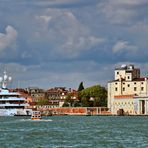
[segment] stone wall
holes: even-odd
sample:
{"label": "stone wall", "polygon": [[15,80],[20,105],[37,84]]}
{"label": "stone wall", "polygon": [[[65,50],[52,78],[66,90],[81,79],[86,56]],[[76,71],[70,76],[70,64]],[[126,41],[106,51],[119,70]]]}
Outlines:
{"label": "stone wall", "polygon": [[50,112],[51,113],[54,115],[110,115],[110,111],[109,113],[108,110],[105,106],[104,108],[102,107],[70,107],[54,108],[48,108],[48,109],[43,107],[42,108],[38,108],[39,111],[46,113]]}

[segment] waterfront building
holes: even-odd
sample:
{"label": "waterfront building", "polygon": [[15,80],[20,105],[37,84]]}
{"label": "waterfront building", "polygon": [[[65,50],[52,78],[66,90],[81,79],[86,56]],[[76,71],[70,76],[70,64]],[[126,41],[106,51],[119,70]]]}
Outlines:
{"label": "waterfront building", "polygon": [[54,87],[56,88],[51,88],[47,90],[45,94],[45,98],[49,100],[49,102],[50,108],[61,107],[62,107],[63,103],[64,105],[64,99],[65,101],[66,97],[68,90],[67,91],[65,87]]}
{"label": "waterfront building", "polygon": [[[32,107],[41,108],[46,108],[44,109],[53,108],[62,107],[66,98],[69,93],[71,94],[71,99],[76,100],[78,99],[77,95],[78,97],[77,91],[70,89],[72,88],[66,89],[66,87],[57,87],[51,88],[47,90],[44,90],[37,87],[30,87],[25,90],[28,95],[29,96],[33,99],[31,100],[28,99],[29,103]],[[27,96],[26,98],[28,98]],[[45,103],[44,101],[45,99]],[[48,103],[47,101],[48,99]],[[46,104],[43,104],[44,103]]]}
{"label": "waterfront building", "polygon": [[148,77],[140,77],[140,70],[139,68],[135,68],[134,65],[123,65],[120,67],[115,68],[114,75],[114,80],[108,82],[108,107],[110,110],[112,114],[118,114],[116,113],[120,110],[124,110],[124,113],[129,114],[148,114]]}
{"label": "waterfront building", "polygon": [[41,100],[45,98],[45,90],[41,89],[37,87],[28,87],[26,90],[30,96],[31,96],[33,100],[32,101],[36,103]]}

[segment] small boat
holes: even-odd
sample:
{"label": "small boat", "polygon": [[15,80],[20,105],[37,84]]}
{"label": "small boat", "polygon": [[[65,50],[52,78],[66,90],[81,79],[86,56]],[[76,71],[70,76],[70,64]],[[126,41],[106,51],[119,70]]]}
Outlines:
{"label": "small boat", "polygon": [[41,112],[39,111],[32,111],[31,119],[34,120],[41,120]]}

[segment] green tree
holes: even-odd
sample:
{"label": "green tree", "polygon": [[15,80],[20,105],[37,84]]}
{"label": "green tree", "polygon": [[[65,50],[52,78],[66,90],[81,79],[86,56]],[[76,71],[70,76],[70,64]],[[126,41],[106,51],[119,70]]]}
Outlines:
{"label": "green tree", "polygon": [[38,105],[48,105],[49,103],[48,99],[41,99],[37,102],[35,103]]}
{"label": "green tree", "polygon": [[83,83],[82,81],[79,85],[78,90],[78,92],[83,90],[84,88]]}
{"label": "green tree", "polygon": [[68,93],[64,102],[63,107],[68,107],[73,105],[74,101],[75,100],[71,99],[72,95],[71,93]]}
{"label": "green tree", "polygon": [[80,102],[81,101],[72,99],[72,94],[70,93],[68,93],[63,105],[63,107],[68,107],[72,106],[73,107],[77,107],[81,106]]}
{"label": "green tree", "polygon": [[80,101],[79,100],[75,100],[73,103],[73,106],[76,107],[80,107],[81,105]]}
{"label": "green tree", "polygon": [[68,102],[64,101],[64,103],[62,107],[69,107],[70,105]]}
{"label": "green tree", "polygon": [[90,87],[83,90],[79,93],[80,101],[81,99],[82,106],[86,106],[93,107],[91,106],[95,107],[102,106],[107,106],[107,90],[105,89],[106,88],[99,85],[95,85],[95,86]]}
{"label": "green tree", "polygon": [[82,81],[79,85],[78,90],[78,94],[79,104],[81,104],[81,98],[80,93],[83,89],[84,90],[83,82]]}

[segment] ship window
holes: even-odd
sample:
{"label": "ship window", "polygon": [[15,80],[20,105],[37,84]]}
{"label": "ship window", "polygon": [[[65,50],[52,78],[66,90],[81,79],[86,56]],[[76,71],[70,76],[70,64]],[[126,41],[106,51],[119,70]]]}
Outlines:
{"label": "ship window", "polygon": [[133,83],[136,85],[136,82]]}

